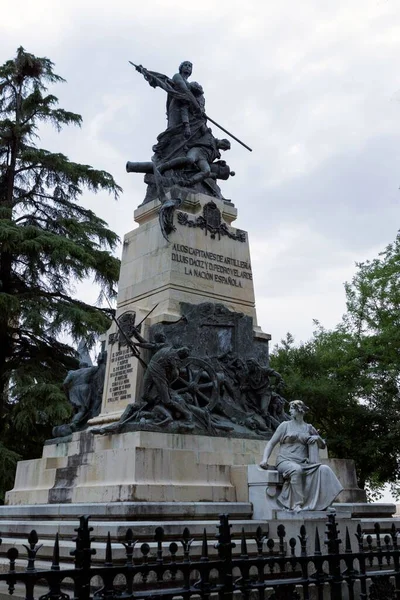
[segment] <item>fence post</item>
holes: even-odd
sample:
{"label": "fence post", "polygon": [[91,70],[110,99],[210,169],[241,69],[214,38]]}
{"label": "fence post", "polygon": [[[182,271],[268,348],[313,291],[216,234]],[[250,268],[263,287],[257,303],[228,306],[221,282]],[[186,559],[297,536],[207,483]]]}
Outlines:
{"label": "fence post", "polygon": [[75,586],[74,593],[74,598],[81,600],[90,600],[90,586],[91,574],[90,570],[91,564],[91,557],[96,554],[96,550],[91,548],[91,542],[95,540],[90,535],[94,528],[89,527],[89,516],[80,516],[80,526],[75,531],[77,532],[77,536],[74,540],[76,544],[76,548],[70,554],[75,557],[75,565],[74,582]]}
{"label": "fence post", "polygon": [[[32,574],[36,572],[35,563],[37,551],[42,547],[42,544],[38,544],[38,536],[36,531],[32,530],[28,537],[28,542],[29,546],[24,544],[24,546],[27,551],[28,557],[28,562],[26,572]],[[26,595],[25,600],[34,600],[34,593],[35,579],[32,577],[28,577],[25,583],[26,591]]]}
{"label": "fence post", "polygon": [[223,572],[219,572],[220,580],[222,584],[222,588],[219,593],[220,600],[233,600],[233,583],[232,550],[236,545],[232,540],[231,531],[231,526],[229,523],[229,515],[225,514],[220,514],[220,525],[216,527],[220,530],[217,536],[218,541],[215,547],[218,551],[219,557],[223,564],[222,566]]}
{"label": "fence post", "polygon": [[325,543],[327,546],[329,558],[328,560],[329,568],[329,582],[331,590],[331,600],[342,600],[342,576],[340,566],[339,545],[340,547],[341,542],[335,518],[335,512],[328,513],[328,521],[326,522]]}

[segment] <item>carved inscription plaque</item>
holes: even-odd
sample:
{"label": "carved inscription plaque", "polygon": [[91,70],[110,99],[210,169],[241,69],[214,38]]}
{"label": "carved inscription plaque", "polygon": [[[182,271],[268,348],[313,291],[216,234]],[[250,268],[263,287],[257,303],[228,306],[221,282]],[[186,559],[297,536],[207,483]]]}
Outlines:
{"label": "carved inscription plaque", "polygon": [[111,403],[126,400],[130,401],[132,396],[131,391],[130,375],[133,371],[133,360],[135,360],[130,349],[121,347],[121,349],[115,349],[111,354],[111,364],[107,394],[107,402]]}
{"label": "carved inscription plaque", "polygon": [[172,261],[181,264],[181,269],[185,275],[228,285],[232,287],[243,288],[247,281],[252,281],[252,274],[250,262],[246,260],[238,260],[224,255],[195,248],[181,244],[173,243]]}

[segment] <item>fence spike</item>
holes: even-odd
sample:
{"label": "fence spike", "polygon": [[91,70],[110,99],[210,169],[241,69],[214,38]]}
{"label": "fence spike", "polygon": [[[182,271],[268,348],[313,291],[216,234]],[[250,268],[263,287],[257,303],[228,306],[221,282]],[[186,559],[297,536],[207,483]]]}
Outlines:
{"label": "fence spike", "polygon": [[303,524],[300,529],[300,534],[298,537],[300,542],[301,548],[301,556],[306,556],[307,554],[307,541],[308,537],[306,532],[306,528]]}
{"label": "fence spike", "polygon": [[349,531],[347,526],[346,525],[345,543],[345,553],[350,554],[352,553],[351,543]]}
{"label": "fence spike", "polygon": [[133,532],[131,528],[128,528],[126,532],[125,539],[127,544],[128,543],[132,543],[133,541]]}
{"label": "fence spike", "polygon": [[202,547],[201,561],[208,561],[208,542],[206,529],[204,528],[203,532]]}
{"label": "fence spike", "polygon": [[38,535],[36,531],[37,530],[31,530],[31,531],[28,537],[28,543],[30,544],[31,548],[34,548],[38,541]]}
{"label": "fence spike", "polygon": [[379,523],[377,521],[374,525],[374,532],[375,530],[377,549],[380,550],[381,548],[381,540],[380,536],[381,528]]}
{"label": "fence spike", "polygon": [[279,553],[282,557],[286,554],[285,549],[284,539],[286,535],[286,533],[284,525],[280,524],[277,528],[277,533],[279,540]]}
{"label": "fence spike", "polygon": [[6,555],[10,562],[9,569],[10,573],[11,572],[15,571],[15,563],[19,555],[19,554],[18,550],[14,547],[10,547],[12,548],[9,548],[6,554]]}
{"label": "fence spike", "polygon": [[106,546],[105,557],[105,567],[109,567],[113,566],[112,559],[112,549],[110,532],[108,531]]}
{"label": "fence spike", "polygon": [[397,536],[398,532],[394,523],[392,523],[390,535],[391,535],[393,546],[396,550],[397,547]]}
{"label": "fence spike", "polygon": [[357,527],[356,531],[355,536],[356,537],[358,542],[358,546],[359,552],[364,552],[363,539],[363,532],[361,526],[361,524],[358,524]]}
{"label": "fence spike", "polygon": [[157,543],[157,557],[156,559],[158,563],[162,563],[163,559],[162,542],[164,538],[164,529],[161,527],[157,527],[155,530],[155,534],[154,538]]}
{"label": "fence spike", "polygon": [[146,563],[147,557],[147,556],[150,552],[150,547],[148,543],[143,543],[140,549]]}
{"label": "fence spike", "polygon": [[241,538],[241,558],[245,559],[248,558],[247,545],[247,544],[244,527],[242,527]]}
{"label": "fence spike", "polygon": [[52,561],[51,570],[55,571],[59,571],[60,569],[60,564],[59,557],[60,559],[59,548],[59,533],[57,532],[56,534],[54,546],[53,551],[53,556]]}
{"label": "fence spike", "polygon": [[262,556],[263,552],[263,545],[266,539],[267,539],[262,530],[261,526],[258,526],[256,530],[255,540],[256,542],[258,554],[260,556]]}
{"label": "fence spike", "polygon": [[184,554],[184,562],[189,562],[190,558],[189,554],[190,552],[190,548],[194,540],[191,536],[190,531],[186,526],[183,531],[182,538],[180,541],[182,545]]}
{"label": "fence spike", "polygon": [[91,562],[91,556],[96,554],[96,550],[91,548],[91,544],[94,540],[90,535],[94,528],[89,527],[89,515],[82,515],[79,519],[80,526],[76,529],[77,535],[74,539],[76,547],[69,553],[75,557],[75,568],[87,569],[90,568]]}
{"label": "fence spike", "polygon": [[42,544],[37,544],[38,540],[38,536],[36,530],[32,530],[28,537],[28,542],[29,546],[24,544],[23,545],[27,551],[28,557],[27,571],[35,571],[35,562],[37,553],[42,546]]}
{"label": "fence spike", "polygon": [[126,532],[125,538],[125,542],[121,542],[124,547],[125,547],[126,555],[126,566],[132,566],[133,564],[133,554],[135,545],[138,543],[138,540],[133,541],[133,532],[131,528],[128,528]]}
{"label": "fence spike", "polygon": [[267,541],[267,546],[269,550],[270,554],[273,554],[273,550],[275,543],[273,539],[271,538],[270,537]]}
{"label": "fence spike", "polygon": [[289,541],[289,545],[291,550],[291,555],[292,557],[295,556],[295,548],[297,543],[296,539],[292,537]]}
{"label": "fence spike", "polygon": [[319,534],[318,527],[316,527],[315,532],[315,539],[314,548],[315,546],[314,554],[318,556],[319,556],[322,554],[321,549],[320,538]]}
{"label": "fence spike", "polygon": [[171,542],[169,546],[169,551],[171,555],[171,561],[174,562],[176,561],[176,555],[178,551],[178,546],[176,542]]}
{"label": "fence spike", "polygon": [[339,531],[337,527],[335,516],[335,512],[329,512],[328,515],[328,519],[326,523],[326,534],[325,543],[328,549],[328,554],[339,554],[339,545],[343,542],[339,538]]}
{"label": "fence spike", "polygon": [[[6,555],[9,560],[10,564],[9,565],[9,573],[15,573],[15,564],[19,554],[18,550],[14,547],[10,547],[7,552]],[[15,585],[16,581],[12,576],[8,581],[8,590],[10,595],[13,595],[15,589]]]}
{"label": "fence spike", "polygon": [[236,547],[236,544],[232,541],[231,530],[231,525],[229,522],[229,514],[221,514],[219,517],[220,521],[220,525],[217,526],[219,532],[216,536],[218,541],[215,547],[217,548],[220,558],[230,558],[232,554],[232,549]]}

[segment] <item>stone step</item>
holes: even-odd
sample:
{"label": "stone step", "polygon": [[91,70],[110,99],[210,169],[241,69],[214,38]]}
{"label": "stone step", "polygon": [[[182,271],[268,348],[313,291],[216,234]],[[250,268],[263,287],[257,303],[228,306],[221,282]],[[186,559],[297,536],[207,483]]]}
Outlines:
{"label": "stone step", "polygon": [[353,518],[389,518],[396,515],[396,505],[392,503],[382,503],[378,502],[374,503],[373,502],[369,503],[363,502],[357,503],[353,502],[351,503],[334,503],[333,506],[338,515],[342,512],[350,512]]}
{"label": "stone step", "polygon": [[364,518],[360,519],[361,523],[362,531],[368,534],[374,534],[375,530],[374,528],[377,522],[380,526],[380,533],[383,534],[390,533],[393,523],[398,531],[400,528],[400,519],[395,517],[383,518],[378,518]]}
{"label": "stone step", "polygon": [[250,519],[252,515],[252,505],[247,502],[115,502],[117,503],[53,504],[13,505],[0,506],[0,531],[2,520],[27,520],[31,522],[37,520],[75,520],[77,524],[80,515],[89,515],[97,521],[107,520],[116,521],[125,521],[130,519],[137,521],[162,520],[163,518],[176,521],[218,519],[220,514],[229,514],[230,520],[243,519]]}
{"label": "stone step", "polygon": [[[92,529],[91,536],[98,541],[105,541],[109,532],[112,540],[124,540],[128,529],[132,530],[134,539],[141,541],[154,539],[155,530],[158,526],[163,528],[165,540],[179,539],[185,528],[189,529],[191,538],[201,538],[205,529],[209,538],[215,538],[218,531],[219,520],[191,521],[143,521],[139,522],[131,521],[119,522],[107,521],[91,521],[89,523]],[[55,537],[58,532],[61,540],[72,540],[76,537],[77,521],[68,521],[64,520],[60,522],[38,521],[33,522],[27,521],[14,521],[0,520],[2,542],[11,537],[25,541],[32,529],[36,530],[41,541],[48,539],[54,542]],[[261,525],[265,533],[269,529],[265,522],[250,520],[236,520],[231,522],[231,531],[233,536],[239,536],[243,527],[248,535],[255,534],[257,527]]]}
{"label": "stone step", "polygon": [[80,516],[87,515],[91,517],[89,523],[93,530],[91,534],[95,541],[92,546],[99,551],[95,561],[104,560],[106,539],[109,531],[113,544],[113,549],[116,560],[124,560],[125,551],[121,543],[125,538],[126,533],[129,528],[133,531],[133,539],[138,541],[135,552],[139,558],[141,543],[146,540],[152,547],[156,528],[163,527],[166,549],[172,539],[179,542],[185,528],[189,529],[191,538],[195,539],[193,551],[197,545],[199,554],[201,550],[201,540],[205,528],[209,539],[210,552],[212,553],[217,537],[220,514],[229,514],[232,527],[232,534],[239,540],[243,527],[248,538],[254,537],[257,527],[261,526],[264,534],[268,534],[268,526],[266,522],[251,520],[252,510],[250,503],[213,503],[209,502],[167,503],[150,503],[128,502],[124,503],[62,504],[21,506],[0,506],[0,530],[3,542],[0,548],[0,555],[4,556],[9,548],[13,546],[17,547],[21,557],[26,555],[26,551],[23,547],[31,530],[35,529],[43,546],[40,551],[41,560],[51,560],[56,533],[59,533],[61,561],[72,562],[70,553],[75,547],[73,540],[76,536]]}
{"label": "stone step", "polygon": [[[268,526],[253,521],[249,523],[244,522],[232,532],[236,547],[233,551],[235,554],[240,553],[240,539],[242,525],[245,529],[248,552],[256,553],[255,532],[257,528],[261,524],[264,534],[268,535]],[[0,558],[5,565],[5,556],[9,548],[14,547],[18,549],[20,568],[26,568],[27,552],[23,545],[27,541],[18,536],[3,536],[3,541],[0,547]],[[36,563],[37,568],[49,568],[53,553],[54,539],[39,537],[39,542],[42,546],[38,553],[38,560],[42,563],[41,567]],[[70,552],[76,547],[72,539],[61,539],[59,542],[60,562],[71,566],[73,559]],[[112,555],[115,562],[124,562],[126,558],[126,553],[122,543],[124,536],[120,536],[120,541],[112,537]],[[203,530],[195,532],[190,529],[191,539],[195,538],[191,545],[190,553],[191,557],[200,557],[202,550],[202,540]],[[106,545],[105,541],[100,542],[96,539],[91,546],[97,552],[91,559],[96,563],[102,563],[105,559]],[[217,539],[216,535],[217,531],[215,527],[207,528],[208,551],[209,557],[218,555],[215,547]],[[149,557],[155,557],[157,552],[157,542],[151,541],[152,535],[145,538],[150,548]],[[144,541],[139,539],[134,549],[133,558],[138,559],[142,558],[141,546]],[[162,545],[165,556],[169,558],[169,548],[170,542],[167,535]],[[178,537],[174,537],[178,547],[177,557],[182,556],[183,551]],[[134,534],[134,540],[138,539]]]}

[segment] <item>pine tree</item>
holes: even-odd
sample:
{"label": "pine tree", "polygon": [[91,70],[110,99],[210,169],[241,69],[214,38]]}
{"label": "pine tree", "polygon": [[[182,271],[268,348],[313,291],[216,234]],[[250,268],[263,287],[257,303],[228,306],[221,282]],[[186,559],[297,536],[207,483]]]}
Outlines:
{"label": "pine tree", "polygon": [[104,221],[78,203],[84,188],[94,192],[105,190],[117,197],[121,190],[109,173],[70,161],[67,157],[38,147],[38,125],[50,122],[58,131],[65,125],[81,125],[81,117],[58,107],[57,97],[47,93],[47,85],[65,81],[53,72],[53,64],[49,59],[36,57],[19,48],[15,59],[7,61],[0,69],[0,493],[12,483],[12,468],[18,456],[31,458],[54,424],[66,418],[69,410],[60,385],[67,369],[75,366],[74,352],[68,345],[59,341],[60,335],[67,333],[74,339],[89,337],[106,330],[109,322],[108,313],[73,297],[73,283],[89,276],[110,296],[114,296],[120,263],[111,253],[118,242],[116,234],[110,231]]}

